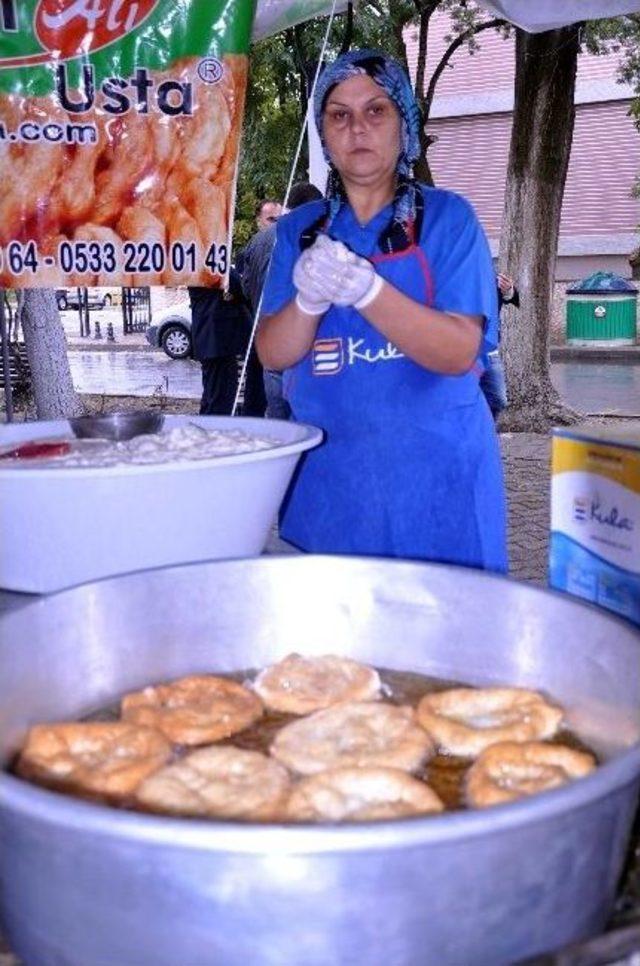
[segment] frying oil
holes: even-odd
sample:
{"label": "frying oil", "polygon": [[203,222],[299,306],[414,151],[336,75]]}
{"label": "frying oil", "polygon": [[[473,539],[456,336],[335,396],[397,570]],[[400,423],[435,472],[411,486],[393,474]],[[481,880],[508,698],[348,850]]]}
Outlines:
{"label": "frying oil", "polygon": [[[464,780],[466,772],[472,763],[470,759],[449,755],[438,754],[425,764],[415,777],[426,782],[442,800],[447,810],[457,810],[465,808],[464,795]],[[396,705],[408,705],[415,708],[423,696],[429,693],[467,686],[458,682],[431,677],[412,672],[402,672],[378,668],[383,687],[383,700]],[[219,743],[266,754],[277,732],[292,721],[299,720],[299,716],[266,710],[262,718],[248,728]],[[581,751],[593,753],[576,735],[567,730],[561,730],[553,741]],[[89,715],[85,720],[94,721],[118,720],[119,714],[119,705],[113,705]],[[254,669],[220,676],[245,684],[253,680],[258,672]],[[175,757],[181,757],[193,748],[178,747]]]}

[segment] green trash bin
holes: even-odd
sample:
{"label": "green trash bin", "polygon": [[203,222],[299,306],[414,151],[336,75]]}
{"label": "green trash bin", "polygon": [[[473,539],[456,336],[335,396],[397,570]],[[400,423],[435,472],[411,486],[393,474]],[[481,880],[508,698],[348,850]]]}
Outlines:
{"label": "green trash bin", "polygon": [[597,272],[582,280],[567,287],[566,318],[566,340],[568,344],[602,346],[630,345],[636,343],[636,307],[638,290],[634,285],[620,276],[609,272]]}

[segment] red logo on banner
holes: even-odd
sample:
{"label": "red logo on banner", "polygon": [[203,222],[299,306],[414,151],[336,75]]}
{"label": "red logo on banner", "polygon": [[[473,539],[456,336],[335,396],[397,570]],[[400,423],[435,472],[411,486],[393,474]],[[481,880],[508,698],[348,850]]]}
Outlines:
{"label": "red logo on banner", "polygon": [[40,0],[34,17],[35,29],[39,42],[55,58],[67,59],[102,48],[123,37],[148,17],[161,0]]}

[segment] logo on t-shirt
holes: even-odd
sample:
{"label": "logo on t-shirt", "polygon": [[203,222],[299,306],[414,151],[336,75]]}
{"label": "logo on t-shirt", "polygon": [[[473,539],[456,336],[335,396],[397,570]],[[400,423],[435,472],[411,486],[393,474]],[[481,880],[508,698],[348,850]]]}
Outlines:
{"label": "logo on t-shirt", "polygon": [[333,375],[340,371],[344,364],[343,344],[341,338],[318,340],[313,344],[313,371],[314,375]]}
{"label": "logo on t-shirt", "polygon": [[362,363],[372,364],[383,362],[388,362],[404,358],[404,354],[392,343],[388,342],[383,345],[368,346],[364,338],[354,338],[349,336],[346,341],[339,337],[331,339],[319,339],[313,345],[312,354],[313,374],[318,376],[329,375],[336,375],[346,366],[350,367]]}

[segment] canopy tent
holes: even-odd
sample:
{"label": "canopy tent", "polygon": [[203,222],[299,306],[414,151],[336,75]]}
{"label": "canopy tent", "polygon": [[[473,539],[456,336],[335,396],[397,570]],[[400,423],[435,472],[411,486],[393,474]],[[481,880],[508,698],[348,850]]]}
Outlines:
{"label": "canopy tent", "polygon": [[568,25],[579,21],[599,19],[640,12],[640,0],[535,0],[478,0],[483,7],[529,32],[536,33]]}
{"label": "canopy tent", "polygon": [[[640,12],[640,0],[534,0],[478,0],[479,4],[492,13],[512,22],[527,31],[535,33],[564,26],[582,20],[589,20]],[[258,0],[252,39],[259,40],[301,22],[330,13],[333,7],[331,0]],[[344,10],[347,5],[346,0],[337,0],[336,11]]]}
{"label": "canopy tent", "polygon": [[[258,0],[252,35],[254,41],[260,40],[302,22],[321,16],[329,15],[334,7],[332,0]],[[340,12],[346,9],[348,0],[335,0],[335,11]]]}

